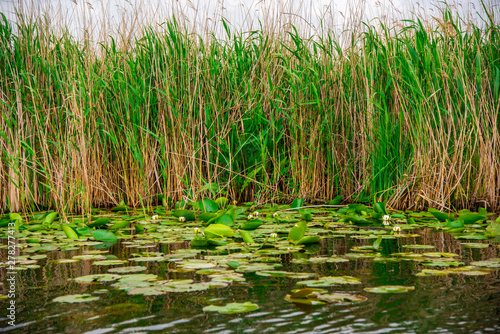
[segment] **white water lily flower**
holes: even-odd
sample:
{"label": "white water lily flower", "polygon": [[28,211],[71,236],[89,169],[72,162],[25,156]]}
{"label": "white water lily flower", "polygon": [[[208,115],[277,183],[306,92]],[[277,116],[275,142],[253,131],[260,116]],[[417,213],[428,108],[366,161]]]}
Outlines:
{"label": "white water lily flower", "polygon": [[390,224],[390,222],[389,221],[385,221],[384,219],[383,224],[385,226],[389,226]]}
{"label": "white water lily flower", "polygon": [[186,220],[186,218],[182,216],[177,219],[181,222],[185,222]]}
{"label": "white water lily flower", "polygon": [[272,233],[269,235],[273,238],[277,238],[278,237],[277,233]]}
{"label": "white water lily flower", "polygon": [[249,214],[247,218],[249,219],[247,220],[250,220],[254,218],[255,217],[251,214]]}
{"label": "white water lily flower", "polygon": [[259,214],[259,212],[255,211],[254,213],[253,211],[253,214],[256,218]]}
{"label": "white water lily flower", "polygon": [[152,218],[152,220],[156,220],[159,216],[157,215],[153,215]]}
{"label": "white water lily flower", "polygon": [[391,218],[391,216],[389,215],[384,215],[383,217],[383,221],[389,221]]}
{"label": "white water lily flower", "polygon": [[278,217],[279,215],[278,211],[277,213],[276,211],[273,215],[274,218]]}
{"label": "white water lily flower", "polygon": [[200,229],[196,227],[193,229],[195,234],[199,234],[200,233]]}
{"label": "white water lily flower", "polygon": [[401,230],[400,226],[394,226],[393,229],[394,232],[400,232]]}

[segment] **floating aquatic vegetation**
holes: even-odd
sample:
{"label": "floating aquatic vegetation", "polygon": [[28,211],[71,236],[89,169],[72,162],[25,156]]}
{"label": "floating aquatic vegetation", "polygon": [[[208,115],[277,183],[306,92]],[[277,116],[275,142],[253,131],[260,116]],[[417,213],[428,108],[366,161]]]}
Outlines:
{"label": "floating aquatic vegetation", "polygon": [[316,295],[316,299],[330,303],[356,303],[365,301],[368,299],[365,297],[360,295],[356,295],[345,293],[333,293],[329,294],[322,294]]}
{"label": "floating aquatic vegetation", "polygon": [[500,268],[500,258],[492,258],[490,259],[481,261],[471,262],[470,265],[474,266],[490,268]]}
{"label": "floating aquatic vegetation", "polygon": [[316,280],[309,280],[305,281],[297,282],[298,285],[305,285],[308,287],[327,287],[334,286],[340,284],[361,284],[361,280],[357,278],[349,276],[327,276],[325,277],[321,277]]}
{"label": "floating aquatic vegetation", "polygon": [[122,277],[121,275],[111,274],[96,274],[92,275],[89,275],[78,277],[74,279],[73,280],[78,283],[86,283],[88,284],[94,282],[111,282],[121,278]]}
{"label": "floating aquatic vegetation", "polygon": [[118,265],[123,264],[127,262],[126,260],[104,260],[102,261],[95,261],[91,263],[94,265],[105,266]]}
{"label": "floating aquatic vegetation", "polygon": [[420,272],[415,275],[418,276],[423,277],[432,276],[446,276],[452,274],[459,274],[469,276],[480,276],[487,275],[492,271],[488,270],[480,270],[474,266],[467,266],[465,267],[461,267],[449,269],[440,270],[432,269],[424,269]]}
{"label": "floating aquatic vegetation", "polygon": [[245,302],[243,303],[230,303],[223,306],[210,305],[203,308],[203,311],[208,312],[216,312],[224,314],[229,314],[244,313],[253,311],[258,309],[260,307],[256,304],[254,304],[250,302]]}
{"label": "floating aquatic vegetation", "polygon": [[386,286],[370,287],[363,289],[366,291],[374,293],[405,293],[411,291],[412,291],[416,288],[412,286],[406,286],[393,285],[389,286]]}
{"label": "floating aquatic vegetation", "polygon": [[435,246],[429,245],[419,245],[416,244],[412,245],[405,245],[401,246],[404,248],[417,249],[430,249],[435,248]]}
{"label": "floating aquatic vegetation", "polygon": [[140,266],[131,266],[127,267],[117,267],[108,269],[108,272],[113,273],[128,273],[145,271],[147,268],[148,267]]}
{"label": "floating aquatic vegetation", "polygon": [[94,301],[99,299],[99,297],[93,296],[89,294],[75,294],[73,295],[69,295],[57,297],[58,298],[53,299],[53,302],[66,303],[80,303]]}
{"label": "floating aquatic vegetation", "polygon": [[220,288],[229,286],[224,282],[209,282],[195,283],[191,280],[181,280],[177,281],[173,280],[174,281],[158,281],[151,285],[146,287],[140,287],[131,289],[126,292],[130,295],[137,295],[152,296],[161,295],[170,293],[193,292],[207,290],[213,288]]}
{"label": "floating aquatic vegetation", "polygon": [[313,273],[294,272],[280,271],[256,271],[256,274],[260,276],[271,277],[282,277],[298,279],[302,279],[309,278],[317,275]]}

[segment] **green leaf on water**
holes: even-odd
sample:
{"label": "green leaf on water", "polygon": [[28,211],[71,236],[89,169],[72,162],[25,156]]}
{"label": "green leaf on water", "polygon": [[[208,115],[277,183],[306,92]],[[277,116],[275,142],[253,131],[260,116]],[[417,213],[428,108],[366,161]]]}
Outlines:
{"label": "green leaf on water", "polygon": [[105,225],[110,222],[110,219],[107,217],[102,217],[86,225],[91,228],[98,227]]}
{"label": "green leaf on water", "polygon": [[301,216],[302,220],[309,222],[312,221],[312,216],[311,212],[301,212]]}
{"label": "green leaf on water", "polygon": [[230,303],[223,306],[210,305],[203,308],[203,311],[208,312],[216,312],[224,314],[233,314],[249,312],[256,310],[260,307],[259,306],[250,302],[245,302],[243,303]]}
{"label": "green leaf on water", "polygon": [[307,229],[307,223],[302,221],[300,222],[298,222],[290,231],[288,235],[288,240],[291,241],[298,241],[303,238]]}
{"label": "green leaf on water", "polygon": [[70,239],[78,239],[78,234],[73,227],[66,225],[62,225],[61,227],[66,236]]}
{"label": "green leaf on water", "polygon": [[108,272],[113,273],[128,273],[139,272],[147,270],[147,267],[141,266],[131,266],[127,267],[117,267],[108,269]]}
{"label": "green leaf on water", "polygon": [[172,211],[172,216],[177,217],[177,218],[184,217],[186,221],[194,221],[196,218],[195,214],[191,211],[189,210],[180,209]]}
{"label": "green leaf on water", "polygon": [[458,219],[462,220],[465,224],[472,224],[478,221],[488,219],[486,218],[488,217],[473,213],[468,213],[460,215]]}
{"label": "green leaf on water", "polygon": [[58,215],[58,212],[50,212],[52,213],[47,214],[44,219],[43,224],[49,224],[53,223],[53,222]]}
{"label": "green leaf on water", "polygon": [[374,204],[373,208],[375,212],[380,214],[387,215],[386,207],[385,203],[381,202],[378,202]]}
{"label": "green leaf on water", "polygon": [[92,296],[89,294],[75,294],[73,295],[69,295],[58,297],[54,299],[53,298],[53,302],[68,303],[78,303],[94,301],[99,299],[99,297]]}
{"label": "green leaf on water", "polygon": [[299,208],[303,206],[303,201],[304,203],[303,199],[295,199],[290,206],[290,208]]}
{"label": "green leaf on water", "polygon": [[318,243],[320,242],[321,238],[320,236],[305,236],[295,243],[297,245],[302,245]]}
{"label": "green leaf on water", "polygon": [[94,238],[99,241],[108,242],[115,242],[117,241],[117,237],[111,232],[106,230],[95,230],[91,232]]}
{"label": "green leaf on water", "polygon": [[94,265],[107,266],[112,265],[116,265],[123,264],[127,262],[126,260],[105,260],[101,261],[95,261],[91,263]]}
{"label": "green leaf on water", "polygon": [[343,196],[341,195],[336,196],[333,200],[331,200],[326,202],[325,204],[328,205],[339,205],[342,200]]}
{"label": "green leaf on water", "polygon": [[191,247],[195,247],[193,248],[200,247],[206,247],[208,244],[208,240],[205,238],[195,238],[190,241],[190,243]]}
{"label": "green leaf on water", "polygon": [[421,245],[415,244],[411,244],[409,245],[405,245],[401,246],[404,248],[417,249],[430,249],[435,248],[434,246],[430,245]]}
{"label": "green leaf on water", "polygon": [[254,242],[253,238],[252,237],[249,232],[248,232],[244,230],[240,230],[239,233],[241,237],[245,243],[253,244]]}
{"label": "green leaf on water", "polygon": [[243,230],[254,230],[256,229],[264,223],[261,220],[255,219],[242,224],[239,228]]}
{"label": "green leaf on water", "polygon": [[127,228],[131,222],[132,221],[117,221],[119,222],[115,222],[110,228],[111,229],[118,229]]}
{"label": "green leaf on water", "polygon": [[376,293],[404,293],[415,290],[414,286],[404,286],[394,285],[392,286],[381,286],[369,288],[365,288],[364,290],[369,292]]}
{"label": "green leaf on water", "polygon": [[225,226],[233,227],[234,225],[234,221],[233,217],[229,214],[225,214],[221,216],[217,218],[216,218],[214,222],[218,224],[227,225]]}
{"label": "green leaf on water", "polygon": [[88,284],[94,282],[111,282],[116,280],[122,277],[121,275],[111,274],[95,274],[93,275],[88,275],[75,278],[74,281],[78,283],[86,283]]}
{"label": "green leaf on water", "polygon": [[328,276],[326,277],[322,277],[316,280],[309,280],[296,283],[299,285],[305,285],[308,287],[327,287],[334,286],[338,284],[361,284],[361,280],[357,278],[349,276]]}
{"label": "green leaf on water", "polygon": [[448,219],[450,219],[452,218],[451,214],[447,214],[433,208],[429,208],[428,211],[430,213],[437,219],[442,222],[444,222]]}
{"label": "green leaf on water", "polygon": [[379,236],[375,241],[373,244],[373,248],[376,250],[378,250],[380,247],[380,245],[382,241],[383,237],[381,236]]}
{"label": "green leaf on water", "polygon": [[318,300],[330,303],[357,303],[362,302],[367,300],[368,298],[365,297],[360,295],[356,295],[345,293],[333,293],[329,294],[320,294],[315,296]]}
{"label": "green leaf on water", "polygon": [[229,227],[225,225],[219,224],[211,224],[206,228],[204,232],[206,236],[210,238],[227,237],[233,237],[234,235],[234,231]]}
{"label": "green leaf on water", "polygon": [[199,200],[199,205],[200,209],[204,212],[209,212],[214,213],[218,210],[218,206],[216,202],[210,199],[204,199],[200,201]]}

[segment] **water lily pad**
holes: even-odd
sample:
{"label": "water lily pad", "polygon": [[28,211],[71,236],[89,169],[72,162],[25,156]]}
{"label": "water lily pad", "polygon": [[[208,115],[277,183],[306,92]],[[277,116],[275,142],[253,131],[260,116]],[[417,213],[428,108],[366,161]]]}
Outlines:
{"label": "water lily pad", "polygon": [[454,267],[464,265],[464,262],[455,261],[450,259],[445,259],[435,259],[431,261],[427,261],[421,262],[421,264],[427,266],[446,267]]}
{"label": "water lily pad", "polygon": [[305,285],[309,287],[325,287],[334,286],[340,284],[361,284],[361,280],[357,278],[349,276],[329,276],[325,277],[322,277],[316,280],[309,280],[296,283],[299,285]]}
{"label": "water lily pad", "polygon": [[131,258],[127,259],[130,261],[139,262],[153,262],[164,261],[165,259],[165,257],[161,256],[150,256],[152,257],[144,256],[140,256],[138,257]]}
{"label": "water lily pad", "polygon": [[321,238],[320,236],[305,236],[296,242],[296,245],[302,245],[318,243],[320,242]]}
{"label": "water lily pad", "polygon": [[291,298],[291,295],[286,295],[284,299],[290,302],[297,304],[301,304],[314,306],[321,305],[325,305],[326,303],[313,298]]}
{"label": "water lily pad", "polygon": [[462,243],[463,246],[467,248],[486,248],[490,247],[490,244],[484,243]]}
{"label": "water lily pad", "polygon": [[141,266],[131,266],[129,267],[119,267],[111,268],[107,271],[109,272],[114,273],[128,273],[144,271],[148,268],[147,267]]}
{"label": "water lily pad", "polygon": [[73,263],[81,261],[77,259],[60,259],[52,261],[55,263],[63,264],[68,263]]}
{"label": "water lily pad", "polygon": [[210,238],[233,237],[234,235],[234,231],[229,227],[225,225],[221,224],[211,224],[206,228],[204,232],[207,237]]}
{"label": "water lily pad", "polygon": [[244,282],[245,278],[241,274],[235,273],[231,273],[233,274],[217,274],[209,275],[210,278],[215,282],[225,282],[229,283],[234,282]]}
{"label": "water lily pad", "polygon": [[315,288],[305,288],[301,289],[298,289],[292,290],[292,294],[288,296],[293,299],[300,298],[304,298],[312,294],[326,294],[327,292],[327,290]]}
{"label": "water lily pad", "polygon": [[258,309],[260,307],[256,304],[254,304],[250,302],[246,302],[242,303],[230,303],[223,306],[210,305],[203,308],[203,311],[208,312],[216,312],[224,314],[232,314],[250,312]]}
{"label": "water lily pad", "polygon": [[283,277],[299,279],[303,279],[312,277],[316,275],[317,274],[311,273],[292,272],[282,271],[257,271],[256,274],[260,276],[269,277]]}
{"label": "water lily pad", "polygon": [[474,266],[484,267],[491,268],[500,268],[500,258],[492,258],[487,260],[481,261],[471,262],[470,264]]}
{"label": "water lily pad", "polygon": [[68,303],[78,303],[94,301],[99,299],[99,297],[93,296],[89,294],[75,294],[73,295],[69,295],[58,297],[54,299],[53,298],[53,302]]}
{"label": "water lily pad", "polygon": [[426,257],[430,257],[439,258],[443,257],[446,258],[458,257],[459,255],[454,253],[436,252],[429,252],[421,254]]}
{"label": "water lily pad", "polygon": [[106,258],[105,256],[97,254],[89,254],[87,255],[81,255],[73,256],[72,259],[77,260],[105,260]]}
{"label": "water lily pad", "polygon": [[274,265],[267,264],[261,263],[256,263],[258,264],[241,265],[235,270],[238,272],[246,272],[244,273],[252,272],[269,270],[273,270],[273,269],[278,266]]}
{"label": "water lily pad", "polygon": [[75,278],[74,281],[80,283],[105,282],[109,282],[114,281],[122,277],[121,275],[111,274],[95,274],[93,275],[88,275]]}
{"label": "water lily pad", "polygon": [[164,282],[160,281],[154,285],[146,287],[141,287],[132,289],[127,292],[130,295],[138,295],[138,294],[147,296],[164,295],[162,294],[172,293],[191,292],[207,290],[213,288],[219,288],[228,286],[225,282],[213,282],[193,283],[189,283],[192,281],[187,279],[188,283],[177,282],[173,281],[168,281]]}
{"label": "water lily pad", "polygon": [[435,246],[429,245],[420,245],[414,244],[416,245],[405,245],[401,246],[404,248],[417,249],[430,249],[435,248]]}
{"label": "water lily pad", "polygon": [[104,260],[102,261],[95,261],[91,264],[95,265],[104,266],[116,265],[123,264],[127,262],[126,260]]}
{"label": "water lily pad", "polygon": [[414,286],[403,286],[395,285],[393,286],[381,286],[369,288],[365,288],[364,290],[369,292],[376,293],[404,293],[415,290]]}
{"label": "water lily pad", "polygon": [[365,301],[368,299],[365,297],[360,295],[356,295],[345,293],[334,293],[330,294],[322,294],[316,295],[316,299],[330,303],[356,303]]}

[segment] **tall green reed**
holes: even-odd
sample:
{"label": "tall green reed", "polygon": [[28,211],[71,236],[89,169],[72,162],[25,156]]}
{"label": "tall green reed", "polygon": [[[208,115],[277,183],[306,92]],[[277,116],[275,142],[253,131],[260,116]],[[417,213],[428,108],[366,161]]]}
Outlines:
{"label": "tall green reed", "polygon": [[350,46],[341,48],[340,37],[325,30],[323,35],[306,38],[291,24],[271,33],[266,29],[234,34],[225,23],[226,39],[202,38],[171,20],[157,27],[148,27],[132,41],[119,37],[96,45],[87,40],[78,43],[70,34],[55,34],[45,22],[19,17],[15,35],[5,18],[0,25],[0,128],[1,132],[0,193],[2,209],[17,211],[49,206],[65,211],[88,211],[91,207],[112,205],[122,199],[135,206],[154,203],[158,193],[174,198],[225,195],[240,201],[285,201],[298,196],[321,202],[342,193],[348,201],[387,200],[391,207],[418,209],[427,206],[462,208],[480,204],[497,210],[500,206],[500,164],[499,107],[500,53],[497,18],[493,16],[482,26],[466,23],[454,13],[444,9],[441,17],[425,22],[423,17],[389,26],[366,24],[350,34]]}

